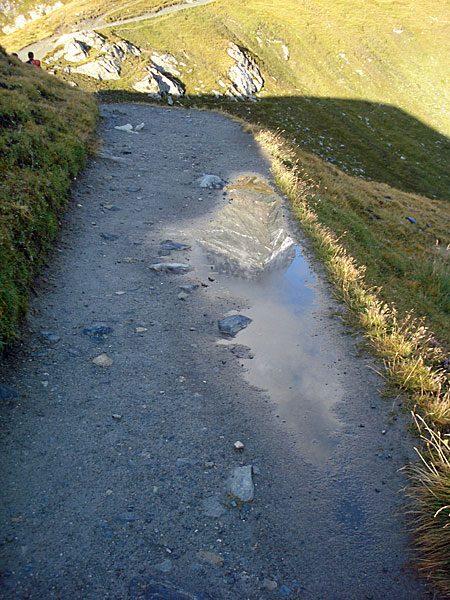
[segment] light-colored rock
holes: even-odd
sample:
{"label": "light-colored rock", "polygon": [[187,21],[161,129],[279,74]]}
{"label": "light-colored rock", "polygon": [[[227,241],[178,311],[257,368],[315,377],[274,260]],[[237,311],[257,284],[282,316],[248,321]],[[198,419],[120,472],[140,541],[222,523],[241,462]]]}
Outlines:
{"label": "light-colored rock", "polygon": [[144,78],[134,84],[133,88],[137,91],[147,93],[157,98],[170,95],[177,96],[184,96],[184,91],[181,85],[172,79],[167,75],[158,70],[155,66],[149,66],[145,68],[146,74]]}
{"label": "light-colored rock", "polygon": [[227,482],[227,489],[234,497],[244,502],[249,502],[253,500],[254,496],[254,487],[252,477],[252,465],[247,465],[245,466],[234,468],[232,473]]}
{"label": "light-colored rock", "polygon": [[143,333],[147,331],[148,331],[148,329],[144,327],[136,327],[135,330],[136,333]]}
{"label": "light-colored rock", "polygon": [[[46,15],[63,6],[62,2],[58,1],[52,5],[40,4],[34,6],[29,12],[24,15],[18,15],[12,24],[5,25],[2,29],[3,33],[7,35],[22,28],[27,24],[36,20]],[[7,14],[16,10],[16,3],[7,2],[5,3],[1,3],[0,7],[3,14]]]}
{"label": "light-colored rock", "polygon": [[233,86],[232,90],[240,99],[245,99],[260,91],[263,87],[264,83],[259,67],[250,55],[233,43],[230,43],[227,52],[236,62],[229,70],[228,75]]}
{"label": "light-colored rock", "polygon": [[200,559],[205,562],[214,566],[218,566],[222,567],[224,563],[224,561],[223,557],[208,551],[200,551],[198,554],[199,559]]}
{"label": "light-colored rock", "polygon": [[236,441],[233,446],[234,446],[234,449],[238,451],[243,451],[245,447],[243,443],[240,441]]}
{"label": "light-colored rock", "polygon": [[90,47],[83,42],[76,40],[68,41],[64,48],[64,59],[71,62],[79,62],[83,61],[87,59]]}
{"label": "light-colored rock", "polygon": [[133,130],[133,126],[129,123],[127,123],[127,124],[119,126],[115,126],[114,129],[121,131],[124,131],[129,132]]}
{"label": "light-colored rock", "polygon": [[77,73],[86,75],[90,77],[94,77],[101,81],[104,80],[120,80],[121,64],[119,59],[109,56],[102,55],[97,57],[95,61],[81,65],[77,67],[66,67],[65,71],[69,73]]}
{"label": "light-colored rock", "polygon": [[192,268],[190,265],[179,263],[156,263],[150,265],[150,269],[158,272],[175,273],[183,273],[192,270]]}
{"label": "light-colored rock", "polygon": [[221,189],[224,187],[224,183],[221,178],[215,175],[205,174],[196,181],[199,183],[200,187],[204,188],[215,189]]}
{"label": "light-colored rock", "polygon": [[113,359],[109,357],[106,353],[102,353],[102,354],[96,357],[92,360],[92,363],[97,366],[104,367],[109,367],[114,363]]}
{"label": "light-colored rock", "polygon": [[177,68],[178,62],[176,58],[172,55],[168,53],[163,53],[153,52],[151,59],[155,66],[162,72],[170,74],[176,76],[180,76],[180,72]]}
{"label": "light-colored rock", "polygon": [[205,515],[214,518],[220,518],[226,511],[225,507],[221,503],[217,497],[210,497],[204,499],[202,503],[203,508]]}
{"label": "light-colored rock", "polygon": [[285,60],[288,61],[290,57],[290,53],[289,49],[287,45],[283,44],[283,46],[282,47]]}

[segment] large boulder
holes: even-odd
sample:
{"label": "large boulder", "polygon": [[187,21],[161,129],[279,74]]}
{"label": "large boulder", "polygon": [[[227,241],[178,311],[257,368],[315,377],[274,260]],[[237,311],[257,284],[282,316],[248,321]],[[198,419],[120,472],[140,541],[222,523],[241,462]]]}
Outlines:
{"label": "large boulder", "polygon": [[143,79],[134,84],[133,88],[137,91],[146,93],[158,98],[165,96],[184,96],[184,91],[180,83],[174,80],[168,75],[161,72],[157,67],[152,65],[145,68],[146,74]]}
{"label": "large boulder", "polygon": [[77,67],[66,67],[65,71],[69,73],[77,73],[86,75],[90,77],[94,77],[100,80],[115,80],[120,79],[121,65],[120,60],[111,56],[106,56],[100,55],[95,61],[81,65]]}
{"label": "large boulder", "polygon": [[163,53],[153,52],[151,59],[153,63],[161,72],[169,74],[176,76],[180,76],[181,72],[177,69],[178,63],[177,59],[172,55],[168,53]]}
{"label": "large boulder", "polygon": [[83,42],[76,40],[69,40],[64,47],[64,51],[63,55],[65,60],[72,62],[79,62],[83,61],[87,59],[90,48],[88,45]]}
{"label": "large boulder", "polygon": [[227,51],[230,57],[236,61],[236,64],[230,67],[228,75],[233,87],[232,90],[236,95],[242,99],[249,98],[262,89],[264,81],[258,66],[252,57],[244,50],[240,48],[234,43],[230,43]]}

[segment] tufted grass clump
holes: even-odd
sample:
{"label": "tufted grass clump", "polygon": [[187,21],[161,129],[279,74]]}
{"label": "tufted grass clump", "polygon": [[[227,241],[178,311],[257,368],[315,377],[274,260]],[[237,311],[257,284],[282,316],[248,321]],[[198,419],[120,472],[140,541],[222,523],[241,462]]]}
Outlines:
{"label": "tufted grass clump", "polygon": [[85,163],[87,150],[96,126],[97,108],[95,100],[86,93],[70,88],[43,71],[9,56],[1,48],[0,55],[0,171],[2,175],[0,182],[0,350],[15,339],[18,325],[26,310],[29,292],[33,277],[51,247],[59,226],[58,219],[66,203],[73,179]]}

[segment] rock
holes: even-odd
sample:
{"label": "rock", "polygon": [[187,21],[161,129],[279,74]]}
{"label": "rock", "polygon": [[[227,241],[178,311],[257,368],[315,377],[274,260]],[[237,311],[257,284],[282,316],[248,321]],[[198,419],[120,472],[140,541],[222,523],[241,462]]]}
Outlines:
{"label": "rock", "polygon": [[199,559],[203,560],[205,562],[214,566],[218,566],[222,567],[224,563],[224,559],[220,556],[208,551],[200,551],[198,554]]}
{"label": "rock", "polygon": [[143,333],[147,331],[148,331],[148,329],[144,327],[136,327],[135,330],[136,333]]}
{"label": "rock", "polygon": [[279,590],[279,595],[283,597],[288,597],[290,596],[292,592],[290,588],[285,585],[282,585]]}
{"label": "rock", "polygon": [[264,82],[257,64],[246,51],[231,42],[226,52],[238,63],[230,68],[228,74],[229,78],[233,85],[233,90],[236,95],[242,99],[246,99],[262,89]]}
{"label": "rock", "polygon": [[122,131],[130,132],[133,130],[133,126],[129,123],[126,124],[121,126],[115,126],[114,129]]}
{"label": "rock", "polygon": [[182,301],[184,301],[188,298],[188,294],[187,294],[184,292],[180,292],[177,296],[178,299]]}
{"label": "rock", "polygon": [[104,353],[94,358],[92,361],[93,364],[100,367],[110,367],[113,363],[114,362],[112,358],[108,357],[108,355]]}
{"label": "rock", "polygon": [[180,83],[174,80],[168,75],[163,73],[154,66],[149,66],[145,68],[146,74],[144,78],[133,85],[133,88],[137,91],[149,94],[157,99],[161,99],[161,97],[170,95],[175,96],[184,96],[184,90]]}
{"label": "rock", "polygon": [[61,338],[57,335],[50,332],[42,331],[39,334],[40,339],[45,342],[47,342],[53,344],[58,342]]}
{"label": "rock", "polygon": [[238,314],[226,317],[218,321],[218,327],[220,332],[224,335],[233,337],[240,331],[248,326],[253,320],[243,315]]}
{"label": "rock", "polygon": [[100,55],[92,62],[87,63],[74,68],[72,67],[67,67],[63,70],[68,73],[74,73],[83,74],[97,79],[101,81],[106,80],[116,80],[120,79],[121,67],[121,63],[119,59],[112,56]]}
{"label": "rock", "polygon": [[142,188],[138,186],[130,186],[126,188],[126,191],[131,192],[136,192],[141,190]]}
{"label": "rock", "polygon": [[189,285],[180,285],[179,288],[182,292],[184,292],[188,294],[195,290],[196,289],[197,289],[201,286],[198,284],[191,284]]}
{"label": "rock", "polygon": [[212,600],[211,596],[203,593],[194,592],[180,588],[166,581],[158,581],[156,580],[146,581],[135,579],[130,582],[127,599],[132,600]]}
{"label": "rock", "polygon": [[145,124],[146,123],[142,122],[141,123],[135,126],[134,129],[134,130],[138,132],[142,130],[145,126]]}
{"label": "rock", "polygon": [[277,582],[273,580],[267,579],[265,578],[262,583],[262,588],[265,589],[269,591],[274,591],[278,586]]}
{"label": "rock", "polygon": [[227,482],[227,489],[233,496],[244,502],[249,502],[253,500],[254,496],[254,487],[252,479],[252,468],[251,464],[246,466],[238,467],[234,468],[232,474]]}
{"label": "rock", "polygon": [[19,395],[17,391],[10,387],[4,385],[0,385],[0,400],[7,400],[18,397]]}
{"label": "rock", "polygon": [[174,273],[178,274],[188,272],[192,270],[192,268],[190,265],[177,263],[156,263],[151,265],[150,264],[150,269],[159,272]]}
{"label": "rock", "polygon": [[172,55],[168,53],[163,53],[153,52],[151,59],[156,68],[163,73],[167,73],[174,76],[180,76],[180,72],[177,68],[178,62],[176,58]]}
{"label": "rock", "polygon": [[131,522],[141,520],[141,519],[137,514],[130,512],[126,512],[122,513],[117,516],[117,520],[127,522]]}
{"label": "rock", "polygon": [[233,446],[234,446],[234,449],[238,451],[243,451],[245,446],[244,445],[241,441],[236,441]]}
{"label": "rock", "polygon": [[123,416],[119,414],[112,414],[112,418],[115,420],[119,421],[122,420]]}
{"label": "rock", "polygon": [[210,497],[204,499],[202,503],[203,508],[205,515],[211,517],[216,518],[220,518],[226,511],[225,507],[221,503],[217,497]]}
{"label": "rock", "polygon": [[159,255],[165,256],[170,254],[173,251],[190,250],[191,246],[181,243],[174,242],[171,240],[167,240],[161,243],[159,251]]}
{"label": "rock", "polygon": [[71,40],[66,43],[64,50],[64,59],[71,62],[79,62],[83,61],[87,59],[90,47],[86,44],[80,41],[76,40]]}
{"label": "rock", "polygon": [[83,334],[97,339],[97,341],[106,339],[106,336],[114,330],[108,324],[104,322],[94,322],[89,326],[83,329]]}
{"label": "rock", "polygon": [[168,573],[172,570],[172,562],[170,559],[166,559],[164,560],[156,566],[157,569],[163,572]]}
{"label": "rock", "polygon": [[100,232],[100,236],[105,240],[110,241],[115,241],[121,237],[117,234],[101,233]]}
{"label": "rock", "polygon": [[213,175],[209,174],[205,174],[200,178],[196,180],[202,188],[215,189],[223,189],[224,183],[220,177]]}
{"label": "rock", "polygon": [[416,218],[415,220],[413,217],[408,216],[406,217],[409,222],[413,224],[417,224]]}

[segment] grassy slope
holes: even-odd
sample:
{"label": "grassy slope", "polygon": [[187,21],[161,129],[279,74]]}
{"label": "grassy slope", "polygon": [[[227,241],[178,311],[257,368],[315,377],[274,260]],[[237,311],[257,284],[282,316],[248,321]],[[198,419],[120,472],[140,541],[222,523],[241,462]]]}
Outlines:
{"label": "grassy slope", "polygon": [[58,216],[65,205],[70,189],[72,179],[84,164],[87,144],[95,128],[97,111],[94,99],[83,92],[69,88],[50,75],[15,59],[6,57],[0,51],[0,171],[2,175],[0,182],[0,350],[4,344],[13,340],[19,320],[25,313],[29,291],[33,276],[50,248],[58,227]]}

